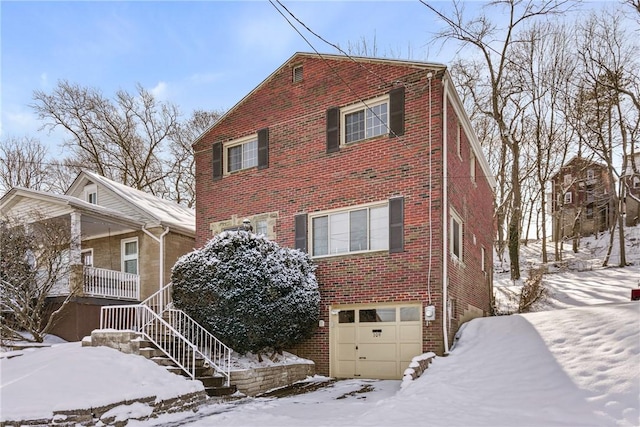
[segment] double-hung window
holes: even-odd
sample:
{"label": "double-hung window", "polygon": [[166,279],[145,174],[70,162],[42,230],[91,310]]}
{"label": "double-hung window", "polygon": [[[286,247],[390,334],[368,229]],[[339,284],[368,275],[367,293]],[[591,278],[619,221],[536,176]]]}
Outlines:
{"label": "double-hung window", "polygon": [[389,134],[389,95],[377,98],[341,109],[341,115],[342,143],[346,144],[378,136]]}
{"label": "double-hung window", "polygon": [[95,184],[90,184],[85,186],[84,190],[85,200],[89,203],[93,204],[97,204],[97,185]]}
{"label": "double-hung window", "polygon": [[127,273],[138,274],[138,239],[136,238],[122,240],[122,271]]}
{"label": "double-hung window", "polygon": [[229,173],[244,169],[247,169],[258,165],[258,139],[256,135],[236,141],[233,143],[225,146],[225,164],[228,166],[226,172]]}
{"label": "double-hung window", "polygon": [[450,249],[451,253],[457,260],[462,261],[463,253],[463,223],[460,217],[452,209],[451,213],[450,226]]}
{"label": "double-hung window", "polygon": [[388,203],[377,205],[351,208],[353,209],[315,215],[311,218],[312,256],[321,256],[370,251],[385,250],[389,249],[389,214]]}

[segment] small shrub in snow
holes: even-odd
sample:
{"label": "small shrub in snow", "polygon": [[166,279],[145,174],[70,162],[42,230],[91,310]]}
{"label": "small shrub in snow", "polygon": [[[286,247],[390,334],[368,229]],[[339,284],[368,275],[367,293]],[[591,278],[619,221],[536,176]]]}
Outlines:
{"label": "small shrub in snow", "polygon": [[241,354],[249,352],[260,354],[269,350],[280,352],[284,349],[309,337],[317,325],[320,298],[313,265],[308,255],[301,251],[282,247],[262,236],[245,231],[232,231],[219,234],[209,241],[202,249],[196,250],[180,258],[172,269],[173,299],[176,307],[183,310],[214,335]]}
{"label": "small shrub in snow", "polygon": [[538,306],[546,301],[548,296],[548,291],[543,281],[544,270],[542,268],[534,269],[533,268],[529,270],[529,276],[525,282],[521,290],[518,306],[518,313],[526,313],[532,311]]}

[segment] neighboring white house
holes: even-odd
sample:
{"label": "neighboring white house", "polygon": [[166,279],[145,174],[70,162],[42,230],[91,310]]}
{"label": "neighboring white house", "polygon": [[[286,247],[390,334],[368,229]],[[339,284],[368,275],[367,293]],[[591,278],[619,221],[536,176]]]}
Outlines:
{"label": "neighboring white house", "polygon": [[100,306],[137,302],[143,300],[158,290],[169,281],[171,269],[178,257],[193,250],[195,239],[195,215],[193,210],[116,182],[89,171],[81,171],[64,195],[17,187],[7,192],[0,200],[0,217],[21,219],[27,222],[45,219],[61,218],[68,222],[73,243],[69,249],[70,279],[52,295],[52,304],[56,304],[56,296],[67,295],[74,289],[77,295],[67,307],[67,312],[54,333],[68,340],[78,340],[99,326]]}

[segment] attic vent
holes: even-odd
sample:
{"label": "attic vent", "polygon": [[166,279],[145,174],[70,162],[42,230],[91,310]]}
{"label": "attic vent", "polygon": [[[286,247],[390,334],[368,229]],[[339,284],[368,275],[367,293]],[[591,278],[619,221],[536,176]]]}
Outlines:
{"label": "attic vent", "polygon": [[303,77],[303,68],[301,64],[300,66],[293,67],[293,82],[296,83],[302,81]]}

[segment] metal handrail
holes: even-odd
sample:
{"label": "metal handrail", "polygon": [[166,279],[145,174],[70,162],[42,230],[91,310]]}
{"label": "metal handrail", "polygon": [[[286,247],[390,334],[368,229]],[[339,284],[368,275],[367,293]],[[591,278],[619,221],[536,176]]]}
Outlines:
{"label": "metal handrail", "polygon": [[136,305],[101,306],[101,317],[100,321],[101,329],[131,330],[142,334],[160,349],[180,368],[193,380],[196,375],[196,353],[198,353],[196,346],[150,308],[145,305],[140,304]]}
{"label": "metal handrail", "polygon": [[[137,305],[102,306],[101,317],[101,328],[114,329],[130,329],[143,334],[155,344],[170,358],[191,376],[196,374],[188,371],[188,367],[183,367],[176,359],[183,356],[179,354],[184,346],[171,347],[160,345],[149,333],[148,329],[153,331],[158,328],[175,335],[186,341],[192,350],[194,361],[196,353],[225,377],[225,386],[230,384],[231,357],[232,349],[223,343],[184,312],[174,308],[170,308],[172,300],[171,293],[172,284],[169,283]],[[165,320],[164,315],[168,316],[169,322]],[[148,328],[148,324],[154,326]]]}
{"label": "metal handrail", "polygon": [[223,343],[189,316],[189,315],[181,310],[171,308],[166,310],[170,319],[170,323],[194,344],[204,359],[226,378],[226,385],[229,385],[230,378],[231,358],[232,349]]}

